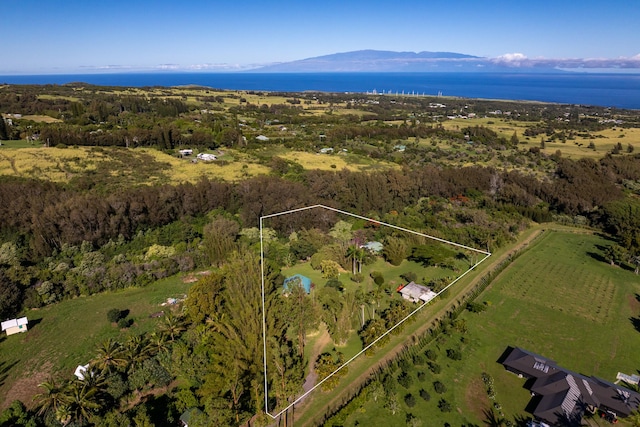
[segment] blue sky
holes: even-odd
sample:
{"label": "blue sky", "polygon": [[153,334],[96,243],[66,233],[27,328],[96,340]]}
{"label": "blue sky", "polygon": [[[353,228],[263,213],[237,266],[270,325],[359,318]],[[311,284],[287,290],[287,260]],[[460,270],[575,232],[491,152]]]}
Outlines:
{"label": "blue sky", "polygon": [[340,0],[307,1],[303,0],[242,1],[90,0],[0,0],[0,47],[0,74],[81,73],[112,69],[152,70],[162,68],[213,70],[295,60],[334,53],[365,49],[405,51],[448,51],[487,57],[496,57],[518,53],[530,58],[630,58],[640,54],[640,33],[637,29],[640,16],[640,0],[599,1],[593,0],[494,0],[490,1]]}

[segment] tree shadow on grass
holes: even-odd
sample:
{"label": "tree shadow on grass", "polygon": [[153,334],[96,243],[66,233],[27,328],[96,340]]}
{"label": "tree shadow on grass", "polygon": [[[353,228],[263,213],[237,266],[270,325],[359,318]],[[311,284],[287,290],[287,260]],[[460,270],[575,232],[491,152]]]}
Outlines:
{"label": "tree shadow on grass", "polygon": [[11,363],[4,361],[0,361],[0,386],[4,385],[4,383],[9,374],[10,370],[19,362],[15,361]]}
{"label": "tree shadow on grass", "polygon": [[609,260],[608,260],[600,253],[592,252],[590,251],[586,254],[597,261],[602,262],[608,264],[610,264]]}
{"label": "tree shadow on grass", "polygon": [[636,331],[640,332],[640,317],[632,317],[629,319],[636,330]]}
{"label": "tree shadow on grass", "polygon": [[528,426],[531,419],[530,417],[526,417],[522,415],[516,415],[514,418],[514,425],[517,427],[526,427]]}
{"label": "tree shadow on grass", "polygon": [[37,325],[41,323],[43,319],[41,318],[35,318],[37,319],[32,319],[28,321],[28,326],[29,330],[30,330],[34,329]]}
{"label": "tree shadow on grass", "polygon": [[484,417],[483,423],[490,427],[502,427],[505,423],[505,419],[500,416],[494,412],[493,408],[488,408],[483,410]]}

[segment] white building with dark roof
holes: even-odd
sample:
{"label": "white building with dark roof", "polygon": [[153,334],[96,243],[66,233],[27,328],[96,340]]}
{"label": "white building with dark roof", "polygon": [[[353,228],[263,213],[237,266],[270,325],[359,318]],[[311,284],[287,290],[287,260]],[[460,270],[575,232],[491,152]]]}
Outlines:
{"label": "white building with dark roof", "polygon": [[417,284],[415,282],[411,282],[408,284],[398,289],[403,298],[408,300],[412,302],[416,302],[422,301],[426,303],[430,301],[438,295],[429,288],[423,285]]}

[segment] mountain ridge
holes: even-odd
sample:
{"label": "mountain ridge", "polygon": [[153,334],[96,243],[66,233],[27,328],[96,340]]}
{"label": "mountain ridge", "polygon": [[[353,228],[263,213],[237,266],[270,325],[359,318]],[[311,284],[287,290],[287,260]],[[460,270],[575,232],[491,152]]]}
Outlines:
{"label": "mountain ridge", "polygon": [[583,59],[579,58],[529,58],[520,53],[507,54],[493,58],[476,56],[461,53],[424,51],[418,52],[365,49],[331,54],[266,65],[248,70],[250,72],[298,73],[349,72],[495,72],[524,73],[556,73],[570,71],[582,71],[598,69],[624,70],[634,72],[640,68],[640,55],[629,58],[606,59],[592,58]]}
{"label": "mountain ridge", "polygon": [[418,52],[365,49],[361,50],[336,53],[287,62],[272,64],[250,70],[256,72],[428,72],[469,71],[494,71],[505,68],[493,60],[488,58],[453,52],[444,52],[424,51]]}

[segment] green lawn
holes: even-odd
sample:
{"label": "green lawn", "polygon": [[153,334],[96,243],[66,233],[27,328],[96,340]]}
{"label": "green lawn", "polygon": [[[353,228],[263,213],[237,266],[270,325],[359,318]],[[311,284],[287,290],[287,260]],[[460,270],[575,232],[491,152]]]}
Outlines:
{"label": "green lawn", "polygon": [[15,148],[27,148],[40,147],[43,145],[39,142],[35,142],[24,140],[0,140],[1,146],[0,144],[0,149]]}
{"label": "green lawn", "polygon": [[[179,276],[173,276],[143,288],[133,288],[69,300],[39,309],[23,313],[29,318],[29,330],[25,333],[0,338],[0,396],[7,396],[0,400],[0,407],[6,406],[13,400],[20,398],[28,405],[32,394],[37,391],[37,384],[51,375],[60,375],[65,378],[71,377],[77,364],[86,364],[91,358],[98,343],[110,337],[124,341],[130,334],[138,334],[153,330],[158,320],[149,318],[150,314],[169,308],[160,306],[168,297],[183,298],[191,284],[183,282]],[[129,316],[134,322],[130,328],[122,330],[108,323],[106,312],[113,308],[130,311]]]}
{"label": "green lawn", "polygon": [[[354,292],[359,288],[366,294],[377,287],[370,276],[371,272],[378,271],[383,274],[385,281],[382,288],[389,292],[381,292],[377,305],[373,307],[368,304],[365,310],[365,321],[372,319],[374,307],[375,315],[379,317],[381,312],[387,308],[393,299],[401,300],[401,295],[394,290],[401,284],[406,284],[406,280],[402,279],[400,275],[409,272],[414,272],[418,277],[417,282],[421,283],[425,279],[448,277],[452,280],[463,272],[455,273],[451,270],[435,267],[425,267],[418,263],[405,260],[398,266],[394,266],[387,262],[380,256],[373,263],[363,266],[362,273],[365,277],[364,282],[358,283],[351,280],[351,272],[342,271],[339,278],[345,288],[345,292]],[[286,278],[298,273],[309,278],[317,286],[312,292],[312,298],[325,284],[327,279],[323,278],[321,272],[312,268],[310,262],[297,264],[281,271]],[[362,350],[362,342],[354,329],[349,338],[347,344],[338,348],[348,360]],[[356,315],[360,315],[359,311]]]}
{"label": "green lawn", "polygon": [[[618,371],[630,374],[637,373],[640,366],[636,356],[640,351],[640,332],[635,329],[630,319],[640,316],[640,303],[637,298],[640,288],[640,278],[629,271],[610,266],[598,258],[599,247],[609,243],[600,236],[551,231],[537,241],[532,248],[506,269],[478,299],[490,303],[487,311],[477,314],[466,312],[459,318],[464,320],[468,330],[464,335],[456,331],[441,335],[430,347],[436,351],[443,371],[437,375],[430,372],[426,366],[413,366],[410,370],[415,382],[409,389],[396,386],[401,410],[394,416],[378,402],[369,401],[361,410],[350,416],[346,425],[402,425],[408,412],[423,420],[423,425],[434,426],[467,424],[485,425],[485,412],[493,402],[488,399],[481,378],[482,371],[489,373],[495,380],[496,397],[507,420],[527,418],[526,407],[530,399],[529,392],[523,388],[524,380],[507,372],[496,362],[507,346],[519,346],[555,360],[562,366],[585,375],[595,375],[613,382]],[[461,362],[446,358],[446,349],[460,349],[463,356]],[[436,406],[441,397],[452,404],[453,412],[443,413]],[[432,389],[435,380],[441,380],[449,389],[440,396]],[[409,392],[416,397],[417,405],[408,409],[403,400]],[[431,400],[426,402],[419,397],[421,387],[430,392]],[[427,372],[424,383],[417,380],[417,371]]]}

